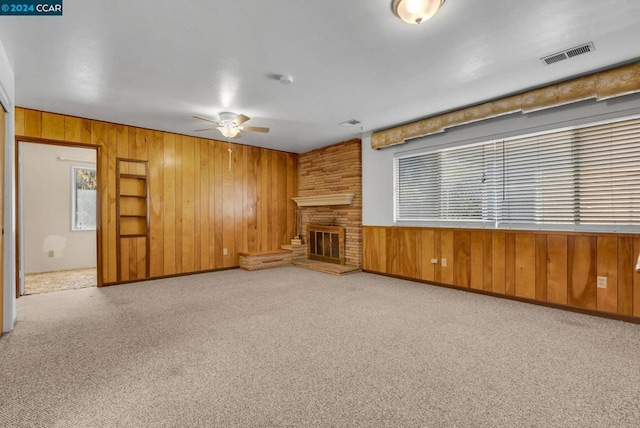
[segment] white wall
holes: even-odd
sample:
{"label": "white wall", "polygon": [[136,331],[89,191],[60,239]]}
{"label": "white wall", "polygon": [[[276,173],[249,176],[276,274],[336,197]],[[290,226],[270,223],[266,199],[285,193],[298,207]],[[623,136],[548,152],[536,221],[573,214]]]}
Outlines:
{"label": "white wall", "polygon": [[8,112],[5,127],[5,154],[4,203],[5,207],[4,220],[4,232],[4,277],[0,286],[0,290],[3,294],[3,328],[5,332],[12,330],[16,319],[15,276],[15,266],[16,262],[15,255],[15,191],[14,156],[15,152],[14,131],[15,115],[14,111],[15,103],[15,80],[12,68],[1,41],[0,42],[0,101]]}
{"label": "white wall", "polygon": [[[72,166],[95,167],[96,150],[88,149],[20,142],[20,189],[22,201],[23,223],[24,236],[22,241],[24,250],[25,273],[49,272],[53,271],[92,267],[96,267],[96,231],[72,231],[71,221],[72,203],[72,175],[71,170]],[[59,160],[58,157],[87,160],[85,162]]]}
{"label": "white wall", "polygon": [[459,144],[484,141],[496,138],[503,138],[515,135],[552,129],[567,126],[571,126],[620,117],[640,114],[640,93],[605,101],[597,102],[592,100],[524,115],[519,113],[451,129],[439,134],[412,140],[406,143],[378,150],[371,149],[369,136],[363,137],[362,148],[363,192],[363,225],[393,226],[393,160],[395,155],[421,151],[428,147],[449,146]]}

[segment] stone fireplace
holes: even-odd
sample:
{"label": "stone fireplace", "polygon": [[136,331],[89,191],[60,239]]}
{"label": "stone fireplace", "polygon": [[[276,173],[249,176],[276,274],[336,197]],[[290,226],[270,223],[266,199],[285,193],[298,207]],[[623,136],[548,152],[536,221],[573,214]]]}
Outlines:
{"label": "stone fireplace", "polygon": [[362,240],[362,186],[361,163],[361,141],[356,139],[301,154],[299,158],[298,196],[294,197],[297,205],[297,235],[309,246],[309,232],[312,226],[341,226],[344,230],[344,265],[361,268]]}

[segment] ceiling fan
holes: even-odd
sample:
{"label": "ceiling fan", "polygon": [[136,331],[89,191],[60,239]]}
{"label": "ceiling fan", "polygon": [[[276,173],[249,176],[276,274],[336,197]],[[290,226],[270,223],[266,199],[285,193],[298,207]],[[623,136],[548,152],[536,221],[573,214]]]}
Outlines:
{"label": "ceiling fan", "polygon": [[269,128],[263,127],[247,126],[241,125],[251,119],[243,114],[238,114],[230,112],[223,112],[219,114],[220,120],[215,120],[199,116],[193,116],[194,118],[216,124],[218,126],[196,130],[193,132],[198,132],[216,129],[220,131],[222,135],[228,138],[240,138],[240,131],[246,131],[266,133],[269,132]]}

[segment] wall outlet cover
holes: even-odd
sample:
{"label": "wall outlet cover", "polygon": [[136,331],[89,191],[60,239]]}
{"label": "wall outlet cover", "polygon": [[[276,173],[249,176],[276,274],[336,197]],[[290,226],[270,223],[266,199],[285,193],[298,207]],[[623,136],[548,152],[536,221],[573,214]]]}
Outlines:
{"label": "wall outlet cover", "polygon": [[604,289],[608,288],[607,287],[607,277],[598,276],[597,279],[597,288]]}

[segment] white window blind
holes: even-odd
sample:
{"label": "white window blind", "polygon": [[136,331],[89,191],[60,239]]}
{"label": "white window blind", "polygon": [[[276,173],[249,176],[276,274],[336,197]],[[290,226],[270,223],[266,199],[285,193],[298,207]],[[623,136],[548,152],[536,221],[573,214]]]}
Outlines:
{"label": "white window blind", "polygon": [[463,221],[492,223],[496,227],[511,227],[532,225],[566,225],[570,226],[609,225],[640,225],[640,119],[634,118],[607,123],[530,135],[430,152],[395,159],[395,213],[397,221]]}
{"label": "white window blind", "polygon": [[403,220],[435,221],[444,220],[485,221],[495,221],[497,169],[495,164],[496,154],[496,144],[489,142],[414,156],[396,159],[396,196],[396,218]]}

